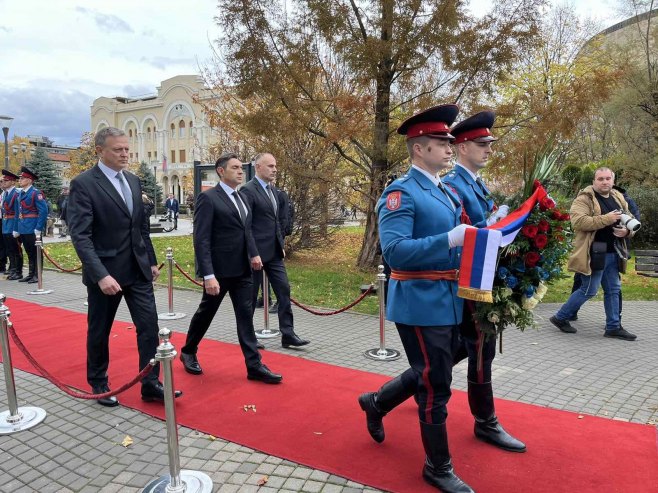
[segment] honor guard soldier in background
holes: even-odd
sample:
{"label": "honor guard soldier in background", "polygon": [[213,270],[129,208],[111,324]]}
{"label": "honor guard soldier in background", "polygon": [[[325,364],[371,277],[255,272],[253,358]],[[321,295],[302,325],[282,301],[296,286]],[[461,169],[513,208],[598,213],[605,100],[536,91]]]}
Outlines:
{"label": "honor guard soldier in background", "polygon": [[19,235],[28,256],[29,270],[27,277],[19,280],[19,282],[36,283],[38,282],[36,267],[36,243],[37,235],[41,236],[46,224],[48,212],[48,205],[42,192],[34,187],[33,184],[38,178],[37,174],[28,168],[23,166],[19,178],[19,185],[22,189],[17,200],[15,205],[17,214],[16,229],[13,233],[15,237]]}
{"label": "honor guard soldier in background", "polygon": [[458,112],[458,106],[451,104],[431,108],[408,119],[398,129],[399,134],[405,135],[412,166],[408,173],[386,188],[377,206],[381,245],[384,258],[392,270],[388,291],[387,318],[395,323],[410,365],[402,375],[384,384],[378,391],[361,395],[358,402],[366,414],[369,434],[380,443],[384,438],[382,417],[414,393],[418,408],[421,435],[426,457],[422,475],[426,482],[446,493],[466,493],[474,491],[454,473],[449,452],[446,422],[448,413],[446,406],[451,395],[453,358],[459,342],[459,325],[462,320],[463,300],[457,297],[457,277],[465,231],[469,226],[460,222],[462,210],[458,196],[442,184],[438,172],[450,166],[452,154],[449,129]]}
{"label": "honor guard soldier in background", "polygon": [[16,220],[17,222],[16,204],[20,191],[15,187],[18,176],[8,170],[2,169],[3,178],[2,183],[3,194],[2,203],[2,232],[6,250],[9,261],[9,267],[7,271],[7,280],[18,280],[22,279],[22,264],[23,262],[21,248],[17,240],[12,233],[17,230]]}
{"label": "honor guard soldier in background", "polygon": [[[444,182],[457,192],[472,224],[478,227],[486,227],[507,216],[508,208],[505,204],[496,209],[488,189],[478,174],[485,166],[492,152],[492,143],[497,140],[491,133],[495,118],[495,113],[491,111],[483,111],[472,116],[453,126],[450,131],[455,138],[453,143],[456,153],[456,166],[444,178]],[[468,399],[471,412],[475,419],[474,431],[476,437],[504,450],[515,452],[525,452],[526,448],[525,444],[508,434],[499,423],[495,413],[492,385],[492,364],[496,350],[496,337],[485,337],[473,319],[475,308],[475,302],[467,299],[464,304],[464,315],[460,330],[460,344],[455,363],[461,361],[464,357],[468,356]],[[482,361],[478,365],[478,354]]]}

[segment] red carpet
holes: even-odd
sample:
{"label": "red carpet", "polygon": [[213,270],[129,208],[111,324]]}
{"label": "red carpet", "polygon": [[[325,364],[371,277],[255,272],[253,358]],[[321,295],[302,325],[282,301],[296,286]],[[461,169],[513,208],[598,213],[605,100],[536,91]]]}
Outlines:
{"label": "red carpet", "polygon": [[[387,440],[378,445],[367,436],[364,416],[355,400],[361,392],[376,389],[387,377],[263,351],[264,363],[285,376],[283,385],[272,386],[247,380],[242,356],[238,346],[214,341],[203,341],[199,355],[205,374],[199,378],[185,373],[179,361],[174,362],[176,387],[184,390],[185,395],[177,401],[177,416],[180,424],[256,449],[382,489],[399,492],[437,491],[423,484],[420,474],[423,460],[415,404],[410,400],[386,418]],[[656,431],[654,427],[588,416],[579,419],[577,414],[503,400],[497,400],[498,414],[504,417],[504,426],[528,444],[527,454],[506,453],[477,441],[472,434],[472,421],[463,392],[455,391],[450,403],[449,431],[454,464],[459,475],[480,493],[532,492],[658,493],[658,459]],[[45,307],[13,299],[7,301],[16,330],[28,349],[51,373],[72,386],[86,390],[85,371],[86,315],[61,309]],[[134,330],[126,323],[117,322],[113,330],[110,376],[114,389],[138,373]],[[122,404],[158,417],[163,417],[163,406],[141,403],[138,386],[119,396]],[[12,344],[12,355],[16,367],[33,372],[31,366]],[[188,322],[169,323],[184,333]],[[179,349],[184,335],[179,333],[172,340]],[[254,404],[257,412],[245,412],[243,406]]]}

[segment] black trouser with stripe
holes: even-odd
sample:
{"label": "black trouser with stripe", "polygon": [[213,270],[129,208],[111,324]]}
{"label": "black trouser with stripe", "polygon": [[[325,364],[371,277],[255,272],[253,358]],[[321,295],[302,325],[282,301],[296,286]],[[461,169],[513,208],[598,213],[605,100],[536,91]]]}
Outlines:
{"label": "black trouser with stripe", "polygon": [[397,328],[411,368],[415,375],[417,382],[415,397],[418,407],[420,421],[429,424],[441,424],[445,422],[447,417],[447,403],[451,395],[450,389],[454,356],[459,343],[459,329],[458,325],[446,326],[412,326],[396,323]]}
{"label": "black trouser with stripe", "polygon": [[24,248],[27,254],[28,258],[29,269],[28,273],[28,277],[32,277],[37,275],[36,268],[36,259],[37,255],[36,242],[36,236],[35,232],[30,234],[21,234],[20,237]]}

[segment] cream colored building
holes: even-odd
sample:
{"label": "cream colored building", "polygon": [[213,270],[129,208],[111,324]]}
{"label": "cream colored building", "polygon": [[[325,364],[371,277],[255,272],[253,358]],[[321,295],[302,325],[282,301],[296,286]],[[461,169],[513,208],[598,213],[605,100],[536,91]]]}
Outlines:
{"label": "cream colored building", "polygon": [[201,106],[195,100],[202,101],[213,96],[205,86],[202,78],[196,75],[179,75],[161,82],[155,95],[137,98],[116,97],[112,98],[102,97],[96,99],[91,108],[91,130],[95,133],[105,127],[113,126],[126,132],[130,143],[130,162],[138,163],[144,161],[156,170],[156,180],[162,187],[164,194],[173,193],[182,202],[187,194],[193,191],[193,176],[194,161],[205,162],[211,161],[206,151],[216,140],[216,134],[206,122]]}

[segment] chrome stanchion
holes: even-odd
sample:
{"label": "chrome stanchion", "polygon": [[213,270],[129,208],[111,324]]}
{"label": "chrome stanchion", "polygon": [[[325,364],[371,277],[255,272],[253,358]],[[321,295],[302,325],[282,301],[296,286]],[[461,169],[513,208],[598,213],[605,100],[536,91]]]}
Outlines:
{"label": "chrome stanchion", "polygon": [[379,303],[379,315],[380,337],[380,347],[365,351],[364,355],[368,358],[376,360],[394,360],[400,357],[401,353],[396,350],[386,348],[385,341],[385,288],[386,276],[383,265],[379,265],[378,270],[377,279],[378,287],[377,291]]}
{"label": "chrome stanchion", "polygon": [[42,295],[49,294],[53,292],[53,290],[43,290],[43,261],[42,242],[41,238],[37,238],[35,245],[36,245],[36,265],[38,282],[36,290],[27,292],[28,295]]}
{"label": "chrome stanchion", "polygon": [[166,250],[166,255],[168,275],[168,313],[158,314],[158,319],[163,320],[171,320],[184,318],[187,315],[184,313],[178,313],[174,312],[173,303],[173,273],[174,265],[173,250],[170,246]]}
{"label": "chrome stanchion", "polygon": [[6,299],[5,294],[0,294],[0,343],[2,355],[9,410],[4,412],[0,413],[0,435],[13,433],[28,429],[38,424],[45,419],[46,415],[45,410],[35,407],[18,407],[12,363],[8,335],[9,320],[10,312],[8,308],[4,303]]}
{"label": "chrome stanchion", "polygon": [[280,335],[280,331],[276,329],[274,330],[269,328],[269,286],[267,274],[263,268],[263,285],[262,283],[264,322],[264,328],[261,330],[256,330],[255,333],[257,338],[264,338],[262,339],[272,338],[276,337]]}
{"label": "chrome stanchion", "polygon": [[159,332],[161,342],[156,351],[155,359],[161,363],[164,382],[164,402],[166,419],[167,441],[170,474],[163,476],[148,483],[142,491],[149,493],[205,493],[212,492],[213,484],[209,476],[202,472],[180,469],[180,463],[177,422],[176,417],[172,366],[172,362],[177,353],[170,341],[171,331],[163,327]]}

